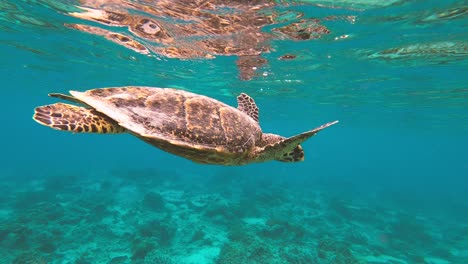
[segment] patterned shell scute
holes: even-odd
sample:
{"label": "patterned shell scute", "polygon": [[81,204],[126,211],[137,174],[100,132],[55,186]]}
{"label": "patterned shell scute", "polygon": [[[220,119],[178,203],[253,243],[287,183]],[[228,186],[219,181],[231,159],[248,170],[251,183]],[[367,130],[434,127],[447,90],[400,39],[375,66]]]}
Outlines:
{"label": "patterned shell scute", "polygon": [[234,153],[244,152],[252,148],[261,138],[261,129],[255,122],[244,113],[215,99],[181,90],[166,88],[128,87],[124,88],[108,88],[91,90],[84,93],[92,98],[92,102],[98,100],[98,105],[89,104],[116,121],[122,126],[137,134],[147,137],[160,138],[172,142],[192,145],[194,149],[207,148]]}

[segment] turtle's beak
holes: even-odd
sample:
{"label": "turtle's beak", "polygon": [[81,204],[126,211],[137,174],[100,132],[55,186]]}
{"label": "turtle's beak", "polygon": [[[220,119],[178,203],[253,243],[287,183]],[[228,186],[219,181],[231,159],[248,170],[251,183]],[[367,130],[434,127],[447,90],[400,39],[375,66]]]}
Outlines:
{"label": "turtle's beak", "polygon": [[299,145],[291,151],[292,157],[294,162],[297,162],[304,161],[304,153],[303,149],[301,145]]}
{"label": "turtle's beak", "polygon": [[302,145],[297,145],[294,149],[287,153],[285,153],[280,157],[282,158],[276,159],[276,160],[284,162],[299,162],[304,161],[304,152],[302,147],[300,146]]}

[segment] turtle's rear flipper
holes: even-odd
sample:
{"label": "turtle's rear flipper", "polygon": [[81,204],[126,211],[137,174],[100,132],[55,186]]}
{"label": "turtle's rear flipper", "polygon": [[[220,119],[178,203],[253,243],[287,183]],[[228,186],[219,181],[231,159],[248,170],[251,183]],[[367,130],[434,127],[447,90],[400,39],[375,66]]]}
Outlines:
{"label": "turtle's rear flipper", "polygon": [[114,121],[108,117],[99,113],[96,110],[73,105],[61,103],[55,103],[55,104],[37,107],[34,114],[33,119],[39,123],[57,130],[70,131],[74,133],[79,133],[83,132],[92,133],[120,133],[125,132],[124,128],[120,126]]}

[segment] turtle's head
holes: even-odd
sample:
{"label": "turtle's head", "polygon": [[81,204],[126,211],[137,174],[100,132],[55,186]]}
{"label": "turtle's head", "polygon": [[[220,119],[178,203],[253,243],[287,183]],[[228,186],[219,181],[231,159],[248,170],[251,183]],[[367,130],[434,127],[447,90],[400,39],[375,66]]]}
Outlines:
{"label": "turtle's head", "polygon": [[291,150],[291,145],[284,142],[286,138],[275,134],[270,134],[266,133],[262,135],[263,146],[271,145],[271,147],[266,155],[271,159],[283,162],[299,162],[304,160],[304,153],[303,149],[300,144],[296,144]]}
{"label": "turtle's head", "polygon": [[339,121],[334,121],[325,124],[312,130],[304,132],[300,134],[287,138],[282,137],[278,135],[270,134],[263,134],[261,143],[260,141],[260,146],[257,146],[259,150],[255,151],[254,152],[256,160],[259,161],[275,160],[285,162],[296,162],[304,160],[304,152],[300,144],[304,142],[322,130],[335,124]]}
{"label": "turtle's head", "polygon": [[294,149],[288,152],[283,153],[281,157],[276,159],[277,161],[286,162],[297,162],[304,161],[304,152],[302,147],[300,146],[302,145],[297,145]]}

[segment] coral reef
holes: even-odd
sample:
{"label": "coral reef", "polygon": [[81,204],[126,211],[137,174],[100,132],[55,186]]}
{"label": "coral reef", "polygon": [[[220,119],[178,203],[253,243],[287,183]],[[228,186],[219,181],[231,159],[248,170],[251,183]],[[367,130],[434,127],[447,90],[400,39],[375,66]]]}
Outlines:
{"label": "coral reef", "polygon": [[[324,193],[320,189],[288,191],[280,188],[284,183],[271,181],[261,177],[254,179],[232,175],[237,180],[222,180],[218,177],[173,177],[151,170],[118,170],[96,177],[74,177],[59,179],[56,175],[26,184],[3,199],[4,206],[0,213],[0,253],[8,263],[104,263],[115,264],[132,263],[151,264],[260,263],[283,264],[332,263],[342,264],[365,263],[458,263],[468,255],[463,249],[468,242],[462,225],[443,226],[437,219],[425,218],[392,208],[366,206],[363,202],[346,200],[346,196]],[[158,184],[153,178],[165,175],[164,184]],[[128,175],[142,173],[134,178]],[[2,189],[10,183],[5,180]]]}

